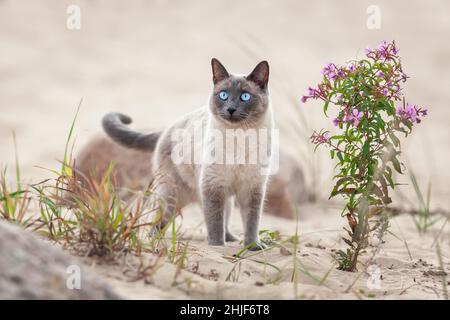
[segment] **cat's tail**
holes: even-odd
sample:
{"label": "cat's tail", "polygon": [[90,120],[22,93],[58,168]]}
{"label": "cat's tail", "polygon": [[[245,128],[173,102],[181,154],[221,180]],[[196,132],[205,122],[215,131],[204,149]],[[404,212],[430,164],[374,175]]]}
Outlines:
{"label": "cat's tail", "polygon": [[103,128],[109,137],[113,139],[116,142],[126,147],[146,151],[153,151],[155,148],[158,140],[162,133],[163,132],[154,132],[146,134],[130,130],[125,125],[131,124],[132,120],[129,116],[119,113],[108,113],[103,117],[102,122]]}

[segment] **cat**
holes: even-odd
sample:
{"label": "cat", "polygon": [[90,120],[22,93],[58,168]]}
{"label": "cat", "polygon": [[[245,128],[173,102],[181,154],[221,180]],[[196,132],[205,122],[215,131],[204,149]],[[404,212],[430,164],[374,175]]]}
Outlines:
{"label": "cat", "polygon": [[[151,162],[154,152],[149,150],[137,150],[122,146],[103,134],[98,134],[90,139],[75,156],[75,176],[85,189],[90,186],[87,180],[100,182],[112,163],[111,175],[122,198],[126,201],[130,200],[137,191],[145,191],[154,179]],[[280,169],[276,174],[272,175],[268,182],[264,212],[274,216],[289,219],[295,219],[295,214],[293,208],[308,201],[314,201],[313,196],[306,187],[304,173],[297,160],[280,149]]]}
{"label": "cat", "polygon": [[[269,155],[272,160],[272,142],[273,116],[269,98],[268,82],[269,78],[269,64],[265,61],[260,62],[248,76],[230,74],[218,60],[213,58],[211,62],[213,78],[213,90],[209,100],[209,106],[198,109],[186,115],[161,132],[153,132],[145,134],[129,130],[124,124],[131,124],[131,117],[118,113],[110,113],[104,116],[102,123],[105,131],[113,140],[127,147],[146,150],[154,150],[153,169],[161,178],[153,191],[164,200],[163,213],[159,228],[163,227],[176,213],[176,208],[181,208],[193,202],[200,202],[204,214],[208,244],[214,246],[225,246],[226,242],[239,240],[229,231],[228,225],[233,197],[240,209],[244,227],[244,245],[253,251],[263,249],[267,246],[259,240],[259,227],[271,163],[223,163],[212,160],[210,150],[216,155],[224,151],[227,155],[230,150],[218,150],[217,145],[217,133],[221,134],[228,144],[228,131],[240,129],[246,132],[253,130],[269,132],[265,146]],[[185,132],[181,136],[191,136],[190,144],[186,150],[201,156],[193,162],[174,163],[174,149],[179,146],[179,141],[174,141],[174,137],[181,131]],[[246,162],[252,157],[254,150],[250,148],[243,150]],[[194,137],[199,126],[203,133],[199,140]],[[257,149],[262,148],[262,138],[257,136]]]}

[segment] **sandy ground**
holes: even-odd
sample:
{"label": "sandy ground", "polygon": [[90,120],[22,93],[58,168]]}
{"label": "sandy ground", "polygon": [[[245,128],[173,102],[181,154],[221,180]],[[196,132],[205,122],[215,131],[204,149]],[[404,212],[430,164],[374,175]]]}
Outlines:
{"label": "sandy ground", "polygon": [[[146,128],[163,127],[173,119],[204,104],[211,89],[210,58],[216,56],[231,70],[241,73],[249,72],[260,59],[270,61],[272,102],[284,149],[296,156],[304,168],[310,185],[326,200],[334,167],[323,152],[312,153],[307,139],[313,129],[332,128],[330,121],[326,121],[318,104],[299,105],[299,97],[320,79],[320,68],[329,61],[342,62],[360,56],[367,45],[374,46],[384,39],[395,39],[400,47],[406,72],[411,76],[404,90],[410,101],[428,107],[430,115],[403,145],[403,158],[406,165],[416,173],[423,189],[432,182],[431,207],[449,210],[450,201],[448,159],[449,161],[450,75],[450,3],[446,1],[377,1],[382,13],[381,30],[368,30],[366,8],[374,1],[163,1],[22,1],[2,0],[0,5],[0,164],[11,168],[14,163],[12,131],[16,132],[23,179],[37,181],[48,176],[47,172],[37,167],[54,167],[62,156],[67,133],[79,101],[83,101],[76,127],[77,147],[83,145],[100,127],[101,115],[113,110],[125,112],[134,118],[136,127]],[[130,298],[214,298],[358,298],[373,292],[377,298],[443,298],[441,277],[435,273],[437,267],[435,239],[442,222],[425,235],[419,235],[409,216],[403,215],[392,220],[392,232],[399,238],[388,236],[375,260],[383,276],[381,289],[367,289],[367,274],[362,274],[350,291],[346,290],[358,275],[337,271],[332,266],[331,250],[344,247],[341,241],[343,220],[338,206],[329,207],[324,199],[318,205],[300,208],[299,232],[301,240],[298,256],[312,277],[300,272],[297,287],[291,283],[293,256],[272,251],[258,257],[276,265],[282,272],[255,262],[243,261],[238,281],[224,281],[235,264],[227,258],[238,251],[238,244],[223,248],[207,248],[201,229],[191,230],[190,226],[201,223],[199,208],[190,208],[186,215],[184,228],[194,252],[189,257],[190,264],[199,266],[197,273],[183,271],[172,286],[175,268],[166,262],[152,278],[153,285],[143,281],[127,282],[120,266],[96,266],[121,293]],[[262,228],[278,230],[285,236],[293,235],[296,223],[265,216]],[[82,30],[67,30],[66,25],[66,9],[69,4],[80,4],[82,15]],[[449,273],[449,227],[445,225],[439,238],[446,267]],[[401,188],[405,198],[395,197],[399,206],[410,207],[416,201],[410,185]],[[406,175],[398,180],[407,184],[410,178]],[[320,286],[315,279],[322,279],[331,270]]]}
{"label": "sandy ground", "polygon": [[[316,206],[301,207],[302,218],[298,227],[300,242],[295,254],[292,244],[286,244],[287,251],[276,247],[266,252],[246,254],[247,258],[237,261],[233,256],[243,248],[236,242],[225,247],[208,247],[204,241],[205,229],[197,225],[202,219],[199,210],[192,210],[185,215],[184,232],[183,238],[189,246],[185,270],[179,271],[176,266],[163,259],[158,260],[156,256],[145,254],[141,259],[130,257],[125,262],[116,265],[95,263],[94,268],[102,274],[119,294],[132,299],[335,299],[444,299],[443,281],[447,282],[449,277],[444,277],[438,261],[436,241],[440,234],[438,228],[434,228],[425,234],[419,235],[410,216],[404,215],[392,220],[390,230],[393,235],[388,235],[372,260],[372,253],[375,248],[368,248],[367,254],[363,256],[358,272],[351,273],[337,270],[334,258],[335,250],[342,249],[345,245],[341,239],[343,222],[336,213],[336,209]],[[266,216],[262,227],[274,231],[279,231],[284,238],[295,235],[296,223],[277,218]],[[440,242],[446,273],[450,270],[448,235],[446,240]],[[142,260],[143,266],[155,266],[148,269],[145,276],[136,272],[137,267]],[[236,224],[233,229],[238,234],[242,235],[240,226]],[[296,281],[292,280],[294,267],[296,271]]]}

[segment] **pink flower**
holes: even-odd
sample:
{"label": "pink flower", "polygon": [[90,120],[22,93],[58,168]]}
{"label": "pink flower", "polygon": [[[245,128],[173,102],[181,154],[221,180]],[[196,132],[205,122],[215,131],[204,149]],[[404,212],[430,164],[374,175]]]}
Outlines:
{"label": "pink flower", "polygon": [[309,87],[308,90],[308,95],[301,96],[303,97],[301,99],[302,103],[308,102],[306,101],[309,99],[316,99],[321,97],[321,91],[318,89],[314,89],[316,88]]}
{"label": "pink flower", "polygon": [[335,79],[344,77],[345,76],[345,72],[341,69],[337,68],[335,64],[331,63],[329,63],[322,69],[321,73],[326,77],[331,80],[335,80]]}
{"label": "pink flower", "polygon": [[363,116],[363,112],[361,112],[355,108],[356,109],[353,109],[351,113],[346,115],[344,122],[348,123],[351,122],[352,122],[353,126],[357,127],[360,121]]}
{"label": "pink flower", "polygon": [[336,72],[335,74],[336,68],[336,67],[334,64],[330,63],[323,67],[322,71],[322,75],[329,78],[330,79],[334,80],[336,77]]}
{"label": "pink flower", "polygon": [[308,94],[311,96],[318,96],[319,94],[319,90],[315,89],[311,87],[309,87],[308,90]]}
{"label": "pink flower", "polygon": [[398,58],[397,54],[399,53],[399,49],[396,47],[395,40],[390,43],[383,41],[378,47],[377,49],[373,49],[367,48],[365,51],[366,57],[378,60],[380,59],[389,60],[396,58]]}
{"label": "pink flower", "polygon": [[348,63],[346,67],[348,71],[353,72],[356,70],[356,65],[353,63]]}
{"label": "pink flower", "polygon": [[341,122],[341,120],[337,118],[333,119],[333,124],[334,126],[338,126]]}
{"label": "pink flower", "polygon": [[310,138],[312,143],[315,144],[319,144],[328,143],[330,140],[330,134],[328,131],[322,132],[317,133],[315,130]]}
{"label": "pink flower", "polygon": [[379,44],[378,51],[384,51],[386,50],[388,46],[387,47],[387,43],[384,39],[380,45]]}
{"label": "pink flower", "polygon": [[328,63],[328,64],[324,66],[321,72],[321,74],[327,76],[332,73],[334,73],[335,67],[336,66],[332,63]]}
{"label": "pink flower", "polygon": [[421,121],[420,117],[426,116],[427,115],[427,111],[426,109],[418,108],[417,106],[408,104],[406,106],[398,107],[396,109],[396,115],[400,117],[400,118],[404,120],[408,120],[412,122],[420,123]]}

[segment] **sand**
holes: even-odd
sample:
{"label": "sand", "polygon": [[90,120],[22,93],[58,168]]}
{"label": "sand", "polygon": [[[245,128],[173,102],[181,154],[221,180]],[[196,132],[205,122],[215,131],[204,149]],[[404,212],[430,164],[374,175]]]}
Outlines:
{"label": "sand", "polygon": [[[139,258],[129,256],[118,264],[96,263],[94,268],[102,274],[119,294],[131,299],[336,299],[444,299],[443,280],[448,281],[448,277],[444,277],[438,259],[436,243],[440,243],[446,274],[450,269],[448,240],[435,241],[441,235],[438,228],[433,228],[425,234],[419,236],[410,215],[403,215],[391,220],[391,234],[385,237],[385,242],[378,247],[375,256],[371,255],[375,248],[368,248],[368,252],[362,258],[357,272],[353,273],[337,270],[334,257],[335,251],[346,247],[341,239],[343,222],[336,214],[335,208],[326,208],[315,205],[302,207],[298,231],[300,241],[295,255],[292,244],[286,244],[286,251],[276,247],[266,252],[246,254],[248,258],[237,261],[234,256],[243,248],[236,242],[224,247],[209,247],[204,240],[205,232],[204,226],[198,228],[198,221],[202,220],[199,210],[187,210],[182,227],[183,241],[189,246],[185,270],[180,270],[165,258],[158,259],[155,255],[145,254]],[[262,228],[278,231],[283,237],[294,236],[296,223],[266,215]],[[146,266],[152,266],[145,276],[136,272],[140,260]],[[241,235],[239,225],[234,225],[233,231]],[[296,271],[296,281],[292,280],[294,267]]]}
{"label": "sand", "polygon": [[[339,272],[333,265],[332,251],[346,247],[342,241],[344,220],[340,216],[340,204],[327,201],[334,166],[325,152],[313,152],[307,140],[313,129],[332,128],[331,122],[324,118],[319,104],[300,105],[299,99],[309,86],[320,80],[320,68],[330,61],[341,62],[360,56],[367,45],[375,46],[382,40],[395,39],[400,47],[406,73],[411,76],[405,87],[405,93],[411,102],[426,106],[431,114],[403,144],[403,159],[409,170],[414,170],[423,189],[431,182],[431,208],[449,212],[450,199],[448,161],[449,157],[450,79],[450,20],[448,16],[450,5],[447,1],[378,1],[382,15],[381,30],[369,30],[366,25],[368,1],[247,1],[243,2],[167,1],[49,1],[0,1],[0,165],[14,166],[12,131],[16,133],[23,180],[33,183],[49,176],[48,172],[37,167],[55,168],[62,156],[67,133],[79,101],[84,99],[75,129],[77,149],[100,130],[100,118],[108,111],[121,111],[133,117],[137,128],[165,127],[172,119],[205,104],[211,87],[210,58],[216,56],[231,70],[241,73],[250,71],[259,60],[267,59],[271,66],[271,92],[276,121],[281,131],[281,143],[304,167],[310,187],[317,191],[319,203],[299,208],[299,225],[300,244],[296,255],[309,275],[299,272],[296,285],[291,282],[294,256],[276,249],[257,256],[258,260],[268,261],[282,271],[257,262],[243,261],[239,275],[226,279],[235,264],[231,258],[241,247],[236,243],[224,248],[207,247],[203,227],[192,229],[202,221],[200,209],[195,206],[186,210],[182,228],[189,243],[188,267],[175,277],[176,267],[166,261],[148,280],[129,281],[130,274],[123,274],[123,266],[96,263],[95,267],[124,297],[153,299],[174,298],[318,298],[333,298],[429,299],[445,297],[437,260],[436,243],[440,244],[446,272],[450,272],[449,225],[443,227],[444,218],[425,234],[419,234],[410,215],[402,214],[391,221],[392,236],[388,234],[372,262],[379,267],[373,274],[382,274],[381,285],[373,289],[363,268],[357,273]],[[295,233],[296,222],[264,216],[262,228],[279,231],[285,238]],[[66,9],[69,4],[79,4],[82,11],[82,30],[67,30],[66,25]],[[416,208],[417,200],[411,186],[401,186],[401,194],[394,195],[394,204],[403,208]],[[238,234],[242,229],[236,216],[234,228]],[[409,176],[398,177],[401,183],[409,183]],[[362,261],[371,257],[370,251]]]}

